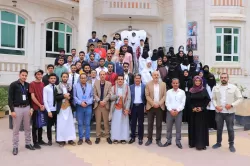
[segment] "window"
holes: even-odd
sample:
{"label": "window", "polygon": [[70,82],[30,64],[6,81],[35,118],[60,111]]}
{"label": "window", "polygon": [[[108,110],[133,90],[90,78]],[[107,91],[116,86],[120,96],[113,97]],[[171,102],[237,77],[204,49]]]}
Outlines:
{"label": "window", "polygon": [[26,20],[22,17],[13,13],[6,11],[0,11],[0,53],[4,54],[21,55],[25,55],[25,32]]}
{"label": "window", "polygon": [[239,36],[240,29],[238,28],[232,28],[226,27],[228,28],[217,27],[216,30],[216,55],[215,59],[216,61],[233,62],[239,62],[239,40],[240,34]]}
{"label": "window", "polygon": [[72,43],[72,28],[69,26],[63,23],[59,22],[48,22],[46,26],[46,57],[56,57],[59,53],[60,50],[65,50],[67,55],[71,53]]}

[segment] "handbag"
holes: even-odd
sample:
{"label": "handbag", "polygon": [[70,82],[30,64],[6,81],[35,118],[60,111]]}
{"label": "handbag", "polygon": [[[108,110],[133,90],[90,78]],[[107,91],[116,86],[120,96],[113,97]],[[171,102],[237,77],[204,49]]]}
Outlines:
{"label": "handbag", "polygon": [[45,126],[47,126],[47,111],[46,110],[42,111],[38,110],[37,113],[36,120],[36,124],[37,128],[41,128]]}

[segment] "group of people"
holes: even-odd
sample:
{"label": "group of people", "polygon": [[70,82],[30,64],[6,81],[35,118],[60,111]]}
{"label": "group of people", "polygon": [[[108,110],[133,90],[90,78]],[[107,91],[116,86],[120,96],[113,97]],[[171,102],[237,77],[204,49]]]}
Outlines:
{"label": "group of people", "polygon": [[[82,145],[84,140],[87,144],[92,145],[90,138],[91,119],[93,114],[96,122],[96,137],[95,144],[99,144],[103,136],[109,144],[125,143],[134,144],[137,134],[139,146],[143,144],[144,130],[144,117],[146,113],[148,120],[148,132],[146,146],[152,145],[154,120],[156,117],[156,144],[160,147],[170,146],[172,142],[172,128],[174,123],[176,128],[176,146],[182,150],[181,137],[181,127],[183,122],[188,122],[188,129],[189,147],[204,150],[209,144],[209,128],[217,129],[217,143],[212,147],[216,149],[221,146],[224,121],[226,122],[229,136],[229,148],[231,152],[235,152],[234,141],[234,118],[235,106],[241,102],[242,97],[238,87],[228,83],[229,76],[225,72],[220,75],[221,84],[217,85],[213,74],[209,72],[209,68],[206,64],[203,68],[198,56],[193,56],[192,49],[186,54],[182,45],[176,55],[171,47],[166,55],[162,47],[151,51],[148,44],[141,40],[141,44],[134,53],[127,39],[121,42],[119,34],[116,34],[114,39],[110,44],[106,42],[107,36],[103,34],[103,41],[96,38],[96,32],[92,32],[92,37],[89,41],[88,53],[80,52],[77,57],[75,48],[71,50],[72,55],[66,56],[64,50],[60,51],[60,55],[56,58],[55,63],[47,66],[47,74],[44,75],[44,71],[40,69],[34,72],[35,80],[30,83],[26,82],[28,74],[28,70],[22,69],[19,74],[19,79],[11,84],[9,88],[9,105],[13,119],[13,155],[18,155],[19,133],[20,126],[23,122],[25,134],[25,147],[30,150],[41,149],[41,145],[52,145],[52,125],[56,128],[55,141],[62,147],[67,143],[71,145]],[[41,114],[45,115],[47,130],[47,143],[43,141],[42,134],[43,130],[40,121]],[[167,140],[165,144],[161,143],[162,122],[167,122]],[[77,144],[74,120],[74,115],[77,121],[79,138]],[[102,119],[104,126],[104,135],[101,129]],[[32,120],[32,133],[30,127],[30,115]],[[31,142],[31,132],[33,140],[33,146]],[[109,124],[111,120],[111,129]],[[138,134],[136,131],[138,125]]]}

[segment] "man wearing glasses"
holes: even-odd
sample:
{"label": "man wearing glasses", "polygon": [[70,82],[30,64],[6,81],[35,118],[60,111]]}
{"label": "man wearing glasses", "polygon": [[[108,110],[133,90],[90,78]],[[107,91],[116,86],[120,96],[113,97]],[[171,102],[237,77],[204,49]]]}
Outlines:
{"label": "man wearing glasses", "polygon": [[113,70],[114,68],[114,62],[112,62],[112,57],[111,50],[108,50],[107,53],[107,58],[104,65],[107,69],[108,67],[108,65],[111,64],[113,65]]}

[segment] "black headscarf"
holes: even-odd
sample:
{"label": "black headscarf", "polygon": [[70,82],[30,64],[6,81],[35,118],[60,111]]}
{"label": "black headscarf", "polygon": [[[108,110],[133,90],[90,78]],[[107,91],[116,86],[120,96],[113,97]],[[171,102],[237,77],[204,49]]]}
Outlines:
{"label": "black headscarf", "polygon": [[167,55],[164,55],[162,59],[162,62],[164,66],[169,66],[169,60],[168,58],[166,62],[163,61],[164,57],[165,57],[169,58],[168,57]]}
{"label": "black headscarf", "polygon": [[158,57],[159,57],[163,58],[164,54],[163,48],[161,47],[159,47],[158,50]]}
{"label": "black headscarf", "polygon": [[170,47],[169,50],[170,51],[166,54],[170,54],[170,56],[176,55],[174,53],[174,47]]}
{"label": "black headscarf", "polygon": [[189,61],[187,57],[184,57],[183,60],[183,64],[182,62],[183,65],[188,66],[189,65]]}
{"label": "black headscarf", "polygon": [[[194,61],[193,50],[189,50],[187,55],[189,62],[189,63],[193,63]],[[189,53],[192,52],[192,56],[189,56]]]}
{"label": "black headscarf", "polygon": [[211,73],[209,71],[209,67],[210,66],[206,65],[203,67],[204,75],[203,77],[206,79],[207,84],[210,86],[211,90],[212,90],[212,89],[216,84],[215,76]]}
{"label": "black headscarf", "polygon": [[147,59],[149,57],[148,52],[148,48],[146,47],[143,48],[142,58]]}
{"label": "black headscarf", "polygon": [[158,58],[158,53],[157,49],[154,49],[153,52],[153,54],[151,58],[152,61],[156,61]]}

